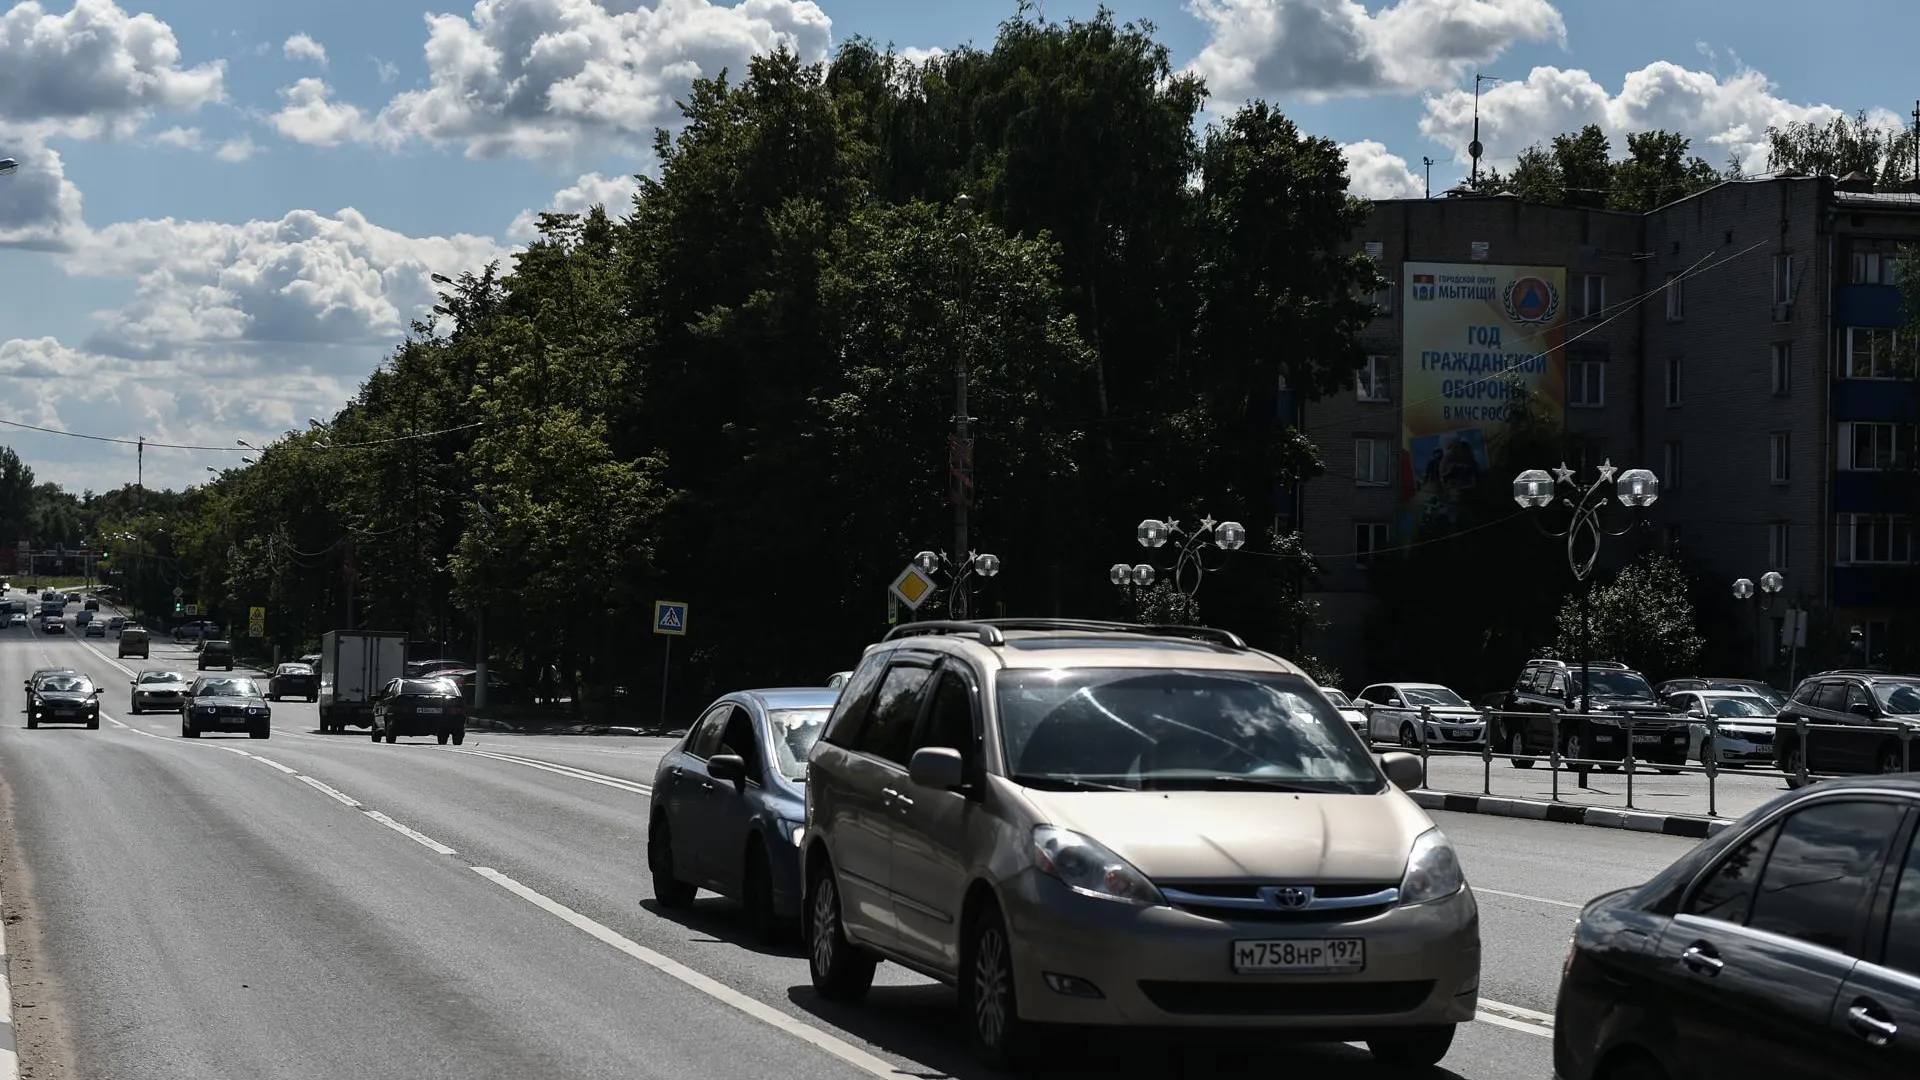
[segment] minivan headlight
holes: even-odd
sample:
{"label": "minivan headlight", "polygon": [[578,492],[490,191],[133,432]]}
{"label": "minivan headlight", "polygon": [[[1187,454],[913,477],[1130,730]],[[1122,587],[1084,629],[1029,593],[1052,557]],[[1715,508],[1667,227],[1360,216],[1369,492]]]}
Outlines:
{"label": "minivan headlight", "polygon": [[1455,850],[1437,826],[1421,834],[1412,844],[1400,889],[1400,903],[1405,904],[1419,904],[1448,898],[1465,888],[1465,879]]}
{"label": "minivan headlight", "polygon": [[1149,906],[1166,904],[1164,897],[1144,874],[1114,852],[1092,839],[1076,832],[1050,825],[1039,825],[1033,829],[1033,861],[1036,869],[1060,881],[1073,891],[1085,896]]}

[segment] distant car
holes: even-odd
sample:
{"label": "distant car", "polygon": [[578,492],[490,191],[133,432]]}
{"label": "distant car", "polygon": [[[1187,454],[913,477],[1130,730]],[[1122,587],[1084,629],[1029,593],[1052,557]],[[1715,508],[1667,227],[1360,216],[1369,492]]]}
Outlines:
{"label": "distant car", "polygon": [[264,739],[271,737],[271,713],[256,683],[252,678],[229,676],[222,677],[202,676],[197,678],[189,689],[182,708],[182,737],[195,739],[204,731],[245,731],[251,738]]}
{"label": "distant car", "polygon": [[148,711],[180,711],[189,690],[189,682],[182,673],[161,669],[147,669],[139,672],[130,682],[130,694],[129,711],[135,715]]}
{"label": "distant car", "polygon": [[230,641],[217,639],[203,640],[197,662],[198,670],[207,670],[216,667],[231,671],[234,665],[233,645]]}
{"label": "distant car", "polygon": [[[1682,690],[1671,695],[1667,701],[1688,713],[1690,724],[1688,756],[1704,765],[1713,757],[1721,765],[1768,764],[1773,760],[1777,709],[1763,697],[1749,693],[1707,690]],[[1707,719],[1710,715],[1714,721],[1711,733]]]}
{"label": "distant car", "polygon": [[297,658],[297,662],[312,667],[317,673],[320,669],[322,654],[316,652],[304,654]]}
{"label": "distant car", "polygon": [[9,626],[25,626],[29,620],[27,614],[20,612],[14,612],[9,616],[8,623]]}
{"label": "distant car", "polygon": [[656,769],[648,857],[656,900],[666,907],[686,907],[701,887],[741,900],[761,940],[778,940],[799,922],[803,889],[798,845],[804,834],[806,761],[841,691],[830,688],[743,691],[727,695],[709,707],[684,738],[665,754]]}
{"label": "distant car", "polygon": [[826,687],[836,690],[843,688],[854,673],[850,670],[837,672],[830,676],[826,682]]}
{"label": "distant car", "polygon": [[1756,680],[1725,678],[1690,677],[1666,680],[1657,686],[1656,692],[1662,700],[1668,700],[1681,693],[1700,690],[1755,694],[1766,699],[1776,710],[1784,708],[1787,702],[1787,696],[1767,683]]}
{"label": "distant car", "polygon": [[278,666],[268,682],[267,697],[275,702],[290,697],[302,698],[310,702],[317,701],[319,684],[318,676],[312,666],[300,663],[283,663]]}
{"label": "distant car", "polygon": [[1359,705],[1369,719],[1368,734],[1373,742],[1395,742],[1405,748],[1416,749],[1424,744],[1465,749],[1476,748],[1486,742],[1485,720],[1466,700],[1449,688],[1438,684],[1411,682],[1374,684],[1359,694]]}
{"label": "distant car", "polygon": [[107,625],[108,629],[113,632],[116,636],[125,628],[127,621],[125,616],[116,615],[109,618]]}
{"label": "distant car", "polygon": [[386,684],[376,698],[370,731],[372,740],[393,743],[401,736],[434,735],[440,744],[464,742],[465,705],[458,688],[449,678],[397,678]]}
{"label": "distant car", "polygon": [[[452,680],[460,690],[463,700],[470,704],[474,701],[478,672],[474,669],[447,669],[435,673],[432,677]],[[511,703],[517,690],[512,681],[489,670],[487,674],[487,695],[490,706]]]}
{"label": "distant car", "polygon": [[1368,740],[1368,716],[1356,707],[1350,698],[1341,690],[1329,687],[1320,687],[1322,692],[1340,713],[1357,735],[1364,741]]}
{"label": "distant car", "polygon": [[107,627],[105,623],[99,620],[92,620],[84,623],[84,636],[89,638],[96,637],[105,638],[107,633]]}
{"label": "distant car", "polygon": [[117,656],[121,658],[134,657],[145,659],[150,656],[150,636],[146,629],[136,626],[128,625],[121,630],[117,646]]}
{"label": "distant car", "polygon": [[211,621],[200,620],[186,623],[174,628],[172,635],[176,642],[191,641],[199,641],[205,638],[218,638],[221,632],[219,626]]}
{"label": "distant car", "polygon": [[56,615],[43,618],[41,629],[43,633],[61,635],[65,635],[67,631],[64,621]]}
{"label": "distant car", "polygon": [[100,610],[100,601],[96,598],[90,597],[83,602],[83,610],[88,611],[96,611]]}
{"label": "distant car", "polygon": [[29,684],[26,726],[31,730],[45,723],[82,724],[91,729],[99,728],[99,690],[86,675],[71,671],[62,671],[37,676]]}
{"label": "distant car", "polygon": [[471,670],[472,665],[464,661],[445,659],[431,659],[429,660],[410,661],[405,664],[404,675],[409,678],[424,678],[451,670]]}

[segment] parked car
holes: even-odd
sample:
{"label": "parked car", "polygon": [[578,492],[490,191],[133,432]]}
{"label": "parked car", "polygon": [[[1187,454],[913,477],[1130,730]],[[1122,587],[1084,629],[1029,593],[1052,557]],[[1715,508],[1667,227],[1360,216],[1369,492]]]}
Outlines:
{"label": "parked car", "polygon": [[[474,701],[478,672],[472,669],[446,669],[435,673],[432,677],[451,680],[459,688],[464,702],[471,706]],[[489,669],[487,674],[488,702],[490,706],[510,703],[515,700],[517,689],[513,682]]]}
{"label": "parked car", "polygon": [[838,690],[844,687],[846,683],[851,677],[853,673],[852,671],[841,671],[835,673],[829,677],[825,685],[831,689]]}
{"label": "parked car", "polygon": [[233,668],[235,659],[232,642],[222,639],[206,639],[202,641],[197,660],[197,668],[201,671],[219,667],[230,672]]}
{"label": "parked car", "polygon": [[1845,1080],[1920,1076],[1920,800],[1920,778],[1902,776],[1829,782],[1780,795],[1698,846],[1643,885],[1593,899],[1580,914],[1560,980],[1554,1028],[1553,1074],[1561,1080],[1653,1080],[1701,1077],[1818,1077]]}
{"label": "parked car", "polygon": [[425,678],[449,670],[472,670],[472,665],[464,661],[448,659],[430,659],[426,660],[407,661],[404,667],[404,676],[410,678]]}
{"label": "parked car", "polygon": [[[1584,666],[1555,659],[1541,659],[1527,663],[1502,704],[1497,744],[1508,751],[1516,768],[1532,768],[1535,753],[1544,756],[1553,752],[1555,710],[1561,713],[1558,748],[1562,758],[1600,762],[1600,769],[1612,771],[1627,757],[1630,731],[1634,759],[1664,767],[1661,771],[1674,772],[1687,761],[1689,727],[1685,715],[1661,700],[1642,674],[1614,661],[1593,661]],[[1585,670],[1591,670],[1591,687],[1586,686]]]}
{"label": "parked car", "polygon": [[690,906],[698,887],[740,900],[760,940],[777,941],[799,921],[802,884],[798,846],[804,836],[806,760],[838,695],[837,690],[802,688],[745,691],[726,695],[707,709],[685,737],[668,750],[656,768],[647,854],[655,898],[666,908]]}
{"label": "parked car", "polygon": [[[1688,757],[1705,765],[1711,757],[1719,764],[1740,766],[1750,763],[1771,763],[1774,757],[1775,719],[1777,711],[1766,699],[1755,694],[1708,690],[1683,690],[1675,693],[1668,699],[1674,706],[1686,712],[1690,721]],[[1715,720],[1711,731],[1706,720],[1710,715]]]}
{"label": "parked car", "polygon": [[319,685],[318,675],[311,666],[299,663],[283,663],[278,666],[268,682],[267,695],[273,701],[283,700],[287,697],[301,698],[311,702],[317,701]]}
{"label": "parked car", "polygon": [[1354,731],[1364,741],[1368,739],[1368,718],[1342,690],[1329,687],[1320,687],[1322,692]]}
{"label": "parked car", "polygon": [[[1818,673],[1802,681],[1776,719],[1781,725],[1775,740],[1775,759],[1791,786],[1799,786],[1802,764],[1811,773],[1839,774],[1896,773],[1920,768],[1920,751],[1913,752],[1916,760],[1909,763],[1903,732],[1920,734],[1920,676],[1886,674],[1849,669]],[[1804,741],[1792,725],[1799,721],[1824,728],[1807,731]]]}
{"label": "parked car", "polygon": [[990,1067],[1016,1067],[1039,1042],[1038,1024],[1137,1030],[1260,1030],[1298,1040],[1363,1041],[1383,1064],[1425,1069],[1446,1055],[1457,1025],[1474,1019],[1481,961],[1478,911],[1452,845],[1402,789],[1420,783],[1421,761],[1403,752],[1373,757],[1303,670],[1224,631],[1031,618],[898,625],[860,661],[809,757],[803,861],[807,952],[815,992],[834,1002],[864,997],[883,958],[956,985],[973,1049]]}
{"label": "parked car", "polygon": [[175,642],[198,641],[208,638],[217,638],[221,636],[221,630],[217,623],[205,620],[198,620],[185,623],[175,627],[171,633]]}
{"label": "parked car", "polygon": [[465,706],[456,685],[446,678],[394,678],[384,686],[374,700],[370,732],[372,740],[393,743],[401,736],[435,736],[441,745],[464,743]]}
{"label": "parked car", "polygon": [[1786,695],[1767,683],[1756,680],[1721,678],[1691,677],[1672,679],[1662,682],[1656,689],[1658,696],[1664,701],[1679,693],[1690,690],[1724,691],[1755,694],[1769,701],[1776,710],[1784,707],[1788,699]]}
{"label": "parked car", "polygon": [[90,729],[97,729],[100,723],[99,690],[87,675],[64,669],[37,675],[28,682],[27,715],[26,727],[33,730],[45,723],[83,724]]}
{"label": "parked car", "polygon": [[257,684],[252,678],[229,676],[219,677],[199,676],[191,685],[182,706],[182,736],[196,739],[205,731],[244,731],[253,739],[268,739],[271,733],[271,712]]}
{"label": "parked car", "polygon": [[147,669],[139,672],[130,682],[129,712],[136,715],[149,711],[180,711],[188,694],[189,684],[185,676],[178,672],[162,669]]}
{"label": "parked car", "polygon": [[1409,682],[1375,684],[1362,691],[1356,704],[1368,717],[1367,736],[1373,742],[1395,742],[1404,747],[1418,749],[1422,744],[1472,749],[1484,744],[1486,735],[1484,719],[1457,692],[1440,684]]}

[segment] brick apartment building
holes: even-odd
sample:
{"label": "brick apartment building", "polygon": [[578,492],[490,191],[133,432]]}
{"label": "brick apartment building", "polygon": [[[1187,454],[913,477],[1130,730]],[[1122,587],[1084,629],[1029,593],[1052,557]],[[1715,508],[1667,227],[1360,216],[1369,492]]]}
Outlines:
{"label": "brick apartment building", "polygon": [[1376,598],[1369,589],[1366,553],[1406,543],[1411,527],[1406,495],[1414,471],[1403,433],[1409,297],[1407,263],[1564,269],[1564,380],[1550,386],[1576,450],[1567,462],[1589,476],[1601,460],[1655,471],[1663,494],[1649,515],[1667,539],[1731,581],[1778,569],[1787,579],[1786,598],[1865,629],[1870,655],[1884,651],[1896,609],[1909,606],[1898,569],[1914,557],[1905,508],[1879,474],[1911,466],[1917,393],[1890,363],[1900,312],[1893,272],[1899,246],[1920,241],[1920,194],[1875,191],[1851,178],[1783,177],[1729,182],[1645,214],[1536,205],[1505,196],[1382,201],[1354,245],[1374,256],[1392,283],[1381,295],[1382,313],[1363,336],[1371,358],[1352,392],[1303,406],[1304,429],[1321,448],[1328,471],[1298,492],[1299,524],[1310,550],[1323,555],[1318,598],[1331,625],[1314,647],[1345,672],[1367,671],[1362,640]]}

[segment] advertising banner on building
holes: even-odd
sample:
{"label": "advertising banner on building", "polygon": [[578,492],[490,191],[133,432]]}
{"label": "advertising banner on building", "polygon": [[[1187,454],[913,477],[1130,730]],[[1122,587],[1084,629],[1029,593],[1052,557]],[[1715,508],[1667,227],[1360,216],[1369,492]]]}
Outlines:
{"label": "advertising banner on building", "polygon": [[1566,276],[1564,267],[1410,262],[1404,265],[1401,476],[1410,526],[1434,516],[1451,517],[1466,494],[1492,468],[1490,453],[1507,429],[1512,411],[1533,396],[1556,419],[1564,417],[1566,390],[1565,344],[1567,320]]}

